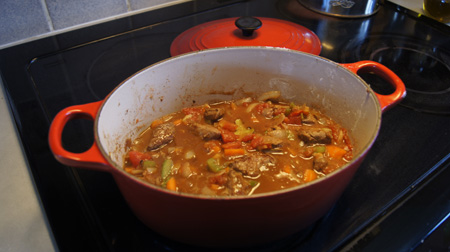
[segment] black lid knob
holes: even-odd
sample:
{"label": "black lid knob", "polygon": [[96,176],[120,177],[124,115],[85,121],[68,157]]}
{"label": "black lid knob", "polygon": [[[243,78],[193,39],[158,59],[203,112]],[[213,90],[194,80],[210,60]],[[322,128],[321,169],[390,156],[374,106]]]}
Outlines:
{"label": "black lid knob", "polygon": [[235,22],[235,25],[240,29],[242,30],[242,35],[247,37],[252,35],[254,31],[258,29],[262,26],[262,22],[258,19],[253,17],[247,16],[243,17],[238,18]]}

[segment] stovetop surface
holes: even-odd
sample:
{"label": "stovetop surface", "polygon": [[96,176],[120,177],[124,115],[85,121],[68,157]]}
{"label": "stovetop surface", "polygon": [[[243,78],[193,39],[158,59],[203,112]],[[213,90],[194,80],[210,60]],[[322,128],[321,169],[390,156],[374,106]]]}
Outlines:
{"label": "stovetop surface", "polygon": [[[404,101],[384,114],[378,138],[349,186],[334,207],[319,221],[304,231],[275,243],[244,249],[248,251],[330,251],[342,249],[357,251],[378,251],[382,249],[405,250],[420,249],[420,242],[450,213],[450,189],[447,185],[450,172],[450,28],[425,17],[420,17],[398,6],[386,2],[374,16],[360,19],[343,19],[321,15],[305,8],[295,0],[262,0],[238,2],[194,13],[187,12],[188,3],[166,9],[125,18],[88,28],[39,40],[0,51],[0,63],[3,79],[32,173],[58,247],[62,251],[212,251],[208,249],[184,245],[160,236],[145,226],[132,214],[110,174],[62,166],[54,159],[47,144],[48,130],[52,119],[60,110],[69,106],[101,100],[126,78],[144,67],[169,57],[170,44],[177,35],[191,27],[205,22],[222,18],[245,16],[273,17],[288,20],[307,27],[317,34],[324,46],[320,55],[343,64],[367,59],[381,62],[390,68],[404,80],[408,93]],[[85,151],[93,142],[93,122],[85,120],[74,120],[66,128],[62,137],[67,149],[74,152]],[[390,93],[390,86],[376,76],[367,74],[362,76],[378,93]]]}

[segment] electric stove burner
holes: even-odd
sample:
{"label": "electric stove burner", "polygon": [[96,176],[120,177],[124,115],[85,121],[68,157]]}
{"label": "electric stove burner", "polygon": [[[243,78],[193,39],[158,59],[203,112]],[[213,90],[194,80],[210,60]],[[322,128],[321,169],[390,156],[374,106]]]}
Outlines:
{"label": "electric stove burner", "polygon": [[385,47],[377,50],[371,54],[369,59],[372,60],[377,61],[391,68],[395,72],[396,68],[401,65],[408,69],[408,74],[404,75],[402,79],[407,85],[407,90],[410,92],[433,95],[446,94],[450,89],[450,68],[444,62],[433,56],[423,52],[414,49],[399,47]]}
{"label": "electric stove burner", "polygon": [[[347,53],[343,54],[343,62],[350,62],[364,60],[370,60],[378,62],[386,66],[399,76],[405,84],[407,91],[407,96],[400,104],[404,106],[418,111],[441,114],[450,114],[450,55],[446,52],[418,41],[414,41],[400,36],[384,35],[371,35],[363,41],[356,41],[347,45],[345,50]],[[369,84],[375,86],[374,90],[378,92],[377,88],[389,86],[380,79],[371,78],[367,79],[362,76]],[[381,88],[381,92],[388,93],[391,91]]]}
{"label": "electric stove burner", "polygon": [[166,41],[171,41],[173,38],[173,34],[160,34],[154,35],[132,36],[128,34],[123,34],[117,37],[124,38],[119,42],[112,45],[108,48],[94,57],[87,72],[87,86],[91,94],[98,100],[104,99],[116,86],[120,84],[117,80],[123,81],[137,72],[146,67],[169,56],[169,49]]}

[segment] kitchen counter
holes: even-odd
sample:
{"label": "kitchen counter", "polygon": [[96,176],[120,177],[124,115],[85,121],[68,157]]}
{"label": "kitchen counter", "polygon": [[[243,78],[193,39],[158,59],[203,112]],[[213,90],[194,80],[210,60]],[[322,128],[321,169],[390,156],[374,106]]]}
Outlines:
{"label": "kitchen counter", "polygon": [[411,10],[416,12],[420,14],[425,14],[423,10],[423,0],[390,0],[388,1],[394,3]]}
{"label": "kitchen counter", "polygon": [[[423,7],[423,0],[389,0],[389,2],[391,2],[401,6],[405,8],[413,11],[419,14],[420,15],[424,15],[432,18],[431,16],[424,12]],[[445,23],[448,25],[450,25],[450,21],[449,23]]]}
{"label": "kitchen counter", "polygon": [[0,116],[2,119],[0,122],[0,159],[2,163],[0,170],[0,200],[1,204],[0,213],[0,251],[7,251],[11,252],[20,251],[29,251],[44,252],[56,251],[51,232],[50,232],[38,197],[20,144],[19,139],[4,92],[3,84],[0,79]]}

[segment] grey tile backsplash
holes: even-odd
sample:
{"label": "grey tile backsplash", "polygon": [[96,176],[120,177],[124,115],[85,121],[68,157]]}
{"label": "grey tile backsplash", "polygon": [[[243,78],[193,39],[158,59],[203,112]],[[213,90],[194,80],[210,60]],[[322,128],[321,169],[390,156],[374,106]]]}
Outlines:
{"label": "grey tile backsplash", "polygon": [[143,11],[149,8],[157,8],[169,4],[175,4],[188,1],[189,0],[18,0],[2,0],[0,6],[0,48],[6,47],[44,35],[51,33],[58,32],[85,25],[94,22],[99,22],[106,19],[129,14],[138,11]]}

